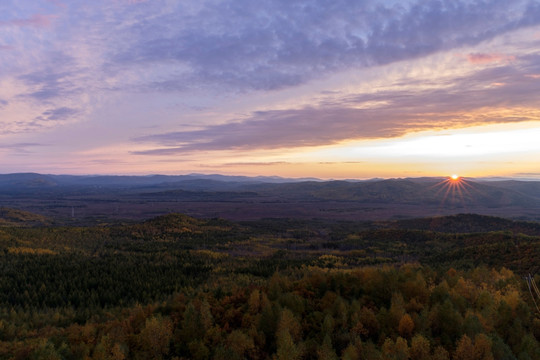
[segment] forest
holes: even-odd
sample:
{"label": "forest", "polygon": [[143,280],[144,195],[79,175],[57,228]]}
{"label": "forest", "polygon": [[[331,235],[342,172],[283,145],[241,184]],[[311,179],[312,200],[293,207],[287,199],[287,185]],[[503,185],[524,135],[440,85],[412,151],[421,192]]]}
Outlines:
{"label": "forest", "polygon": [[218,218],[200,219],[180,214],[170,214],[143,221],[101,223],[87,226],[56,224],[39,215],[3,208],[0,215],[0,359],[363,359],[540,360],[540,300],[534,286],[540,282],[540,224],[471,214],[394,221],[349,221],[270,218],[235,222]]}

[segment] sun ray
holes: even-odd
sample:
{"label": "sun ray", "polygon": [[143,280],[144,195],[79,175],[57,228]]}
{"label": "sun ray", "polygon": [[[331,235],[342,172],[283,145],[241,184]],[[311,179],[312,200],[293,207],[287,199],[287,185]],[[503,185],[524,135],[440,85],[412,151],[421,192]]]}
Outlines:
{"label": "sun ray", "polygon": [[443,192],[439,208],[439,212],[442,212],[444,207],[448,208],[449,206],[454,207],[463,207],[467,212],[467,208],[473,197],[472,192],[477,190],[471,183],[461,176],[453,174],[443,180],[431,186],[430,189],[437,189],[434,196],[439,196]]}

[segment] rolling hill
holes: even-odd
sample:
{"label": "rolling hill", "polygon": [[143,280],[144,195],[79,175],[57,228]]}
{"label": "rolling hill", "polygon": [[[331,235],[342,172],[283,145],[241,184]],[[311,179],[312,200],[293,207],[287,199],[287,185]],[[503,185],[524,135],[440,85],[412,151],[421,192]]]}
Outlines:
{"label": "rolling hill", "polygon": [[361,181],[324,181],[309,179],[287,179],[271,177],[241,177],[212,175],[92,176],[47,175],[31,173],[0,175],[0,206],[6,206],[36,213],[53,218],[74,221],[103,221],[107,220],[146,219],[162,214],[177,212],[199,217],[221,217],[233,220],[261,219],[266,217],[315,218],[357,220],[385,220],[465,213],[473,213],[525,220],[540,220],[540,182],[511,180],[493,181],[462,179],[460,183],[452,183],[443,178],[376,179]]}

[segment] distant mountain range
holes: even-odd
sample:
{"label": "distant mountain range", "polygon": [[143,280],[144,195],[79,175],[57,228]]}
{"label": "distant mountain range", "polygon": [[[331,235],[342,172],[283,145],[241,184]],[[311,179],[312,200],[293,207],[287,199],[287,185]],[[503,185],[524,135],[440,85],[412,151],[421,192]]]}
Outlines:
{"label": "distant mountain range", "polygon": [[[255,177],[195,174],[171,176],[167,175],[132,176],[93,176],[49,175],[33,173],[0,174],[0,205],[31,211],[47,216],[58,214],[69,217],[88,216],[143,218],[174,211],[204,217],[228,217],[234,219],[272,217],[327,217],[335,219],[383,219],[455,214],[461,212],[536,220],[540,219],[540,181],[501,180],[497,181],[462,179],[457,183],[445,178],[421,178],[326,181],[311,178],[291,179],[276,177]],[[61,209],[71,207],[71,213]]]}
{"label": "distant mountain range", "polygon": [[147,186],[152,186],[199,180],[207,180],[219,182],[236,183],[284,183],[308,181],[323,181],[315,178],[303,178],[299,179],[285,178],[274,176],[267,177],[263,176],[252,177],[242,176],[230,176],[215,174],[208,175],[204,174],[174,175],[157,175],[135,176],[121,175],[117,176],[113,175],[53,175],[33,173],[15,173],[11,174],[0,174],[0,187],[5,188],[24,188],[62,186],[120,186],[124,187]]}

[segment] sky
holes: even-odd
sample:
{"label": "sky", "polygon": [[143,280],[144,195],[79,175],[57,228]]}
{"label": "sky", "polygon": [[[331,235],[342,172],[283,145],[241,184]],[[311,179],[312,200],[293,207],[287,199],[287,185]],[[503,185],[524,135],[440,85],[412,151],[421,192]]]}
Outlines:
{"label": "sky", "polygon": [[0,173],[35,172],[50,174],[185,174],[192,173],[349,179],[459,175],[473,177],[540,178],[540,0],[390,0],[386,1],[352,0],[4,0],[0,1]]}

